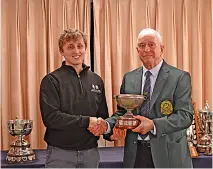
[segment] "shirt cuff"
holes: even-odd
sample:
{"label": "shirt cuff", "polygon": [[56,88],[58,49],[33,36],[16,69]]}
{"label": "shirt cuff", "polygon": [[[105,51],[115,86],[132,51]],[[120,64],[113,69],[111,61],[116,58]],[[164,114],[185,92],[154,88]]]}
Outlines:
{"label": "shirt cuff", "polygon": [[154,123],[154,129],[152,130],[151,131],[152,134],[155,135],[156,135],[156,128]]}
{"label": "shirt cuff", "polygon": [[108,122],[106,121],[108,128],[107,126],[107,131],[103,134],[109,134],[111,132],[111,128]]}

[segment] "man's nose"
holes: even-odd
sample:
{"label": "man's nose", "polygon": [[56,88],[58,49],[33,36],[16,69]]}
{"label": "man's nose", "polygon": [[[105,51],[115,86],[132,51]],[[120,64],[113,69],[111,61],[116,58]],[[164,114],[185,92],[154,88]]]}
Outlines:
{"label": "man's nose", "polygon": [[145,51],[150,51],[150,49],[149,45],[146,45],[145,47]]}
{"label": "man's nose", "polygon": [[76,46],[73,50],[74,53],[78,53],[79,51],[79,50]]}

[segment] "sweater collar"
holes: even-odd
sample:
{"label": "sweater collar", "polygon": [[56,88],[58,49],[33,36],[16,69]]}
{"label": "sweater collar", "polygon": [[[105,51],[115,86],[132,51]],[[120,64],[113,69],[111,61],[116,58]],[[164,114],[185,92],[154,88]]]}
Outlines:
{"label": "sweater collar", "polygon": [[[62,67],[65,68],[67,68],[74,73],[77,74],[76,70],[71,66],[70,65],[66,65],[64,60],[62,63]],[[82,63],[82,66],[83,70],[79,73],[82,74],[84,72],[88,71],[90,68],[90,66],[85,65],[87,64]]]}

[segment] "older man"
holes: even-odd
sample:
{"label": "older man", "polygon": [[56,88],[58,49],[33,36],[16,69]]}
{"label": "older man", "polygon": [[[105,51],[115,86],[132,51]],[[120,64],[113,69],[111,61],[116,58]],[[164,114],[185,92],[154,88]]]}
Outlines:
{"label": "older man", "polygon": [[[186,129],[191,125],[193,117],[193,108],[191,100],[191,82],[189,73],[178,69],[167,64],[162,57],[164,49],[161,36],[157,31],[148,28],[143,30],[139,33],[136,48],[143,66],[125,74],[123,80],[120,90],[120,94],[141,94],[146,95],[147,99],[142,105],[142,106],[133,112],[136,118],[140,120],[140,125],[134,129],[130,130],[127,130],[125,141],[124,158],[124,167],[147,168],[188,168],[193,167],[187,142]],[[108,126],[108,130],[105,134],[104,137],[109,140],[117,140],[122,135],[123,131],[114,127],[117,118],[125,113],[124,109],[118,107],[118,111],[114,113],[112,117],[106,119]],[[98,134],[98,127],[97,129],[90,132]]]}

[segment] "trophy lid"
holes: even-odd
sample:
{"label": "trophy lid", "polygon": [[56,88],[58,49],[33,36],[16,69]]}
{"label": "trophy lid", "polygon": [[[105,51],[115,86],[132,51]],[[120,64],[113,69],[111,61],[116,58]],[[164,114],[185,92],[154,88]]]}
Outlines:
{"label": "trophy lid", "polygon": [[207,99],[206,101],[203,109],[199,110],[199,112],[204,113],[205,113],[211,112]]}

